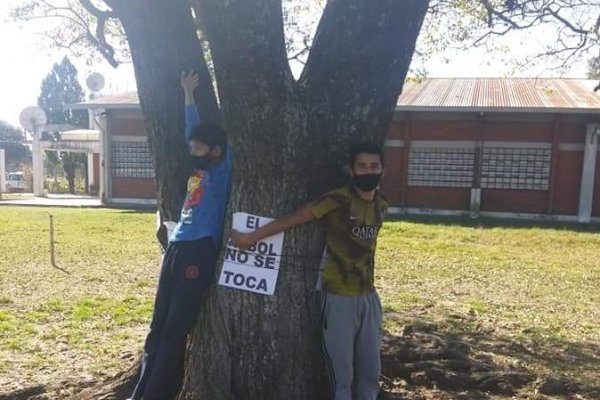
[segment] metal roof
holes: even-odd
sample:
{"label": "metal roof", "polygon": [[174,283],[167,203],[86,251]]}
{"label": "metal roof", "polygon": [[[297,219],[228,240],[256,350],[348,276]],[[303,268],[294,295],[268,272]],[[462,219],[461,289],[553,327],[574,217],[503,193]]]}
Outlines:
{"label": "metal roof", "polygon": [[[406,83],[397,104],[396,111],[420,111],[429,112],[433,111],[456,112],[527,112],[550,113],[587,113],[600,114],[600,92],[596,93],[592,89],[598,84],[597,80],[533,78],[428,78],[419,83]],[[139,100],[136,91],[98,98],[87,102],[70,105],[71,109],[140,109]]]}
{"label": "metal roof", "polygon": [[418,83],[406,83],[397,104],[396,111],[494,112],[589,113],[600,114],[600,93],[594,93],[593,88],[598,84],[598,80],[559,79],[494,78],[430,78]]}
{"label": "metal roof", "polygon": [[71,109],[140,109],[139,100],[137,92],[128,92],[101,97],[85,102],[67,105]]}
{"label": "metal roof", "polygon": [[65,131],[61,132],[61,141],[100,141],[100,130],[84,129],[76,129],[74,130]]}

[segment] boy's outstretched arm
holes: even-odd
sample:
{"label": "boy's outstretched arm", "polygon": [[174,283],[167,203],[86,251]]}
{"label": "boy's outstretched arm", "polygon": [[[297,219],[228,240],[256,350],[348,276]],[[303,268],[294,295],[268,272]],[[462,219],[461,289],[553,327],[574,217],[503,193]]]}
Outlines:
{"label": "boy's outstretched arm", "polygon": [[194,94],[195,89],[199,86],[199,79],[197,73],[192,70],[188,72],[182,71],[180,83],[184,92],[186,125],[185,132],[186,140],[189,140],[190,133],[200,122],[199,114],[195,103]]}
{"label": "boy's outstretched arm", "polygon": [[255,243],[265,238],[287,230],[315,219],[315,216],[312,211],[307,205],[297,211],[275,220],[252,232],[245,234],[236,231],[232,231],[232,240],[234,245],[240,249],[245,250]]}

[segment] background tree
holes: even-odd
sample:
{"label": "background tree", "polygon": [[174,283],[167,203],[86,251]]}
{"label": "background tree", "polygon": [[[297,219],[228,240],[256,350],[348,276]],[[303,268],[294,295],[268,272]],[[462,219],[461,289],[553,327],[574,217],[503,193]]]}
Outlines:
{"label": "background tree", "polygon": [[[12,10],[12,18],[28,21],[44,19],[45,27],[41,33],[45,39],[45,44],[69,51],[75,57],[87,59],[89,63],[97,62],[102,58],[114,67],[123,62],[128,62],[130,58],[129,49],[126,43],[126,39],[121,26],[115,18],[98,18],[86,11],[86,6],[91,6],[93,0],[84,1],[74,0],[25,0]],[[102,1],[93,1],[100,7],[107,7]]]}
{"label": "background tree", "polygon": [[26,137],[24,132],[4,121],[0,120],[0,148],[4,149],[5,151],[6,162],[9,167],[14,166],[17,164],[27,163],[30,161],[31,153],[26,144]]}
{"label": "background tree", "polygon": [[[38,99],[38,105],[45,110],[48,117],[48,124],[66,124],[87,129],[88,125],[88,113],[84,110],[73,111],[66,108],[65,104],[72,104],[80,102],[84,100],[84,93],[77,77],[77,70],[74,65],[70,62],[69,58],[65,56],[60,64],[56,63],[50,72],[42,82],[41,87],[41,93]],[[61,152],[60,157],[71,194],[75,194],[75,181],[76,171],[78,167],[85,167],[87,163],[86,153]],[[59,139],[59,132],[50,132],[55,139]]]}
{"label": "background tree", "polygon": [[593,58],[589,60],[588,65],[588,78],[593,79],[600,79],[600,56]]}
{"label": "background tree", "polygon": [[[432,0],[425,23],[428,28],[420,36],[416,55],[417,65],[422,67],[427,59],[433,55],[447,50],[462,51],[474,48],[485,49],[490,62],[500,57],[505,58],[504,64],[512,65],[512,73],[519,71],[533,71],[535,66],[542,66],[546,72],[555,75],[565,73],[576,61],[588,58],[600,50],[600,8],[597,0],[551,0],[547,1],[531,0],[475,0],[471,1],[457,0]],[[520,37],[512,45],[513,49],[501,45],[501,38]],[[521,52],[518,58],[510,54],[515,46],[531,50],[526,53]]]}

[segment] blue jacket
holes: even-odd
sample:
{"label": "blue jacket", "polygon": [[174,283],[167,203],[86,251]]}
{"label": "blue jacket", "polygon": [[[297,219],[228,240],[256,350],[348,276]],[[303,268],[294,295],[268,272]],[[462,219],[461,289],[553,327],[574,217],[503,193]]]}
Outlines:
{"label": "blue jacket", "polygon": [[[231,190],[232,181],[233,159],[231,147],[227,145],[225,159],[204,170],[195,169],[188,179],[187,192],[181,213],[180,219],[170,238],[170,242],[189,241],[211,236],[218,250],[221,244],[226,210]],[[190,105],[185,107],[186,127],[185,133],[186,141],[189,141],[190,132],[201,122],[196,106]]]}

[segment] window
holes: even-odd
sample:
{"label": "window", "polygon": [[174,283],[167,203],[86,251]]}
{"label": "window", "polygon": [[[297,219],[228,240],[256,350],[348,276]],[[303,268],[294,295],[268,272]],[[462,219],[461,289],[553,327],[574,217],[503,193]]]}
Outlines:
{"label": "window", "polygon": [[409,159],[408,182],[408,186],[458,187],[469,188],[472,186],[475,153],[473,148],[414,147],[410,149]]}
{"label": "window", "polygon": [[551,150],[546,148],[512,148],[488,147],[483,149],[482,156],[481,187],[488,189],[506,189],[529,190],[548,190],[551,162]]}
{"label": "window", "polygon": [[111,169],[113,177],[134,178],[154,178],[154,170],[148,144],[145,142],[132,142],[112,141],[111,148]]}

